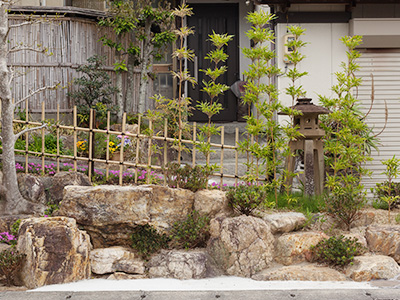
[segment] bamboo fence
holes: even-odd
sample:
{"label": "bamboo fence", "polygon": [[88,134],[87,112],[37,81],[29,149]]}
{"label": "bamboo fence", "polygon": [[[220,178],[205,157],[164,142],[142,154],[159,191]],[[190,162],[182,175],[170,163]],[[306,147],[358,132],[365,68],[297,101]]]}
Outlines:
{"label": "bamboo fence", "polygon": [[[74,161],[72,170],[78,171],[80,163],[86,163],[88,167],[88,175],[91,180],[95,165],[100,166],[105,172],[105,178],[109,178],[111,170],[118,169],[119,184],[123,185],[123,174],[129,167],[134,173],[134,183],[138,185],[138,177],[141,170],[147,170],[145,183],[151,183],[151,170],[158,174],[168,165],[168,149],[172,143],[176,143],[178,139],[168,136],[168,125],[166,119],[162,130],[154,133],[153,123],[150,119],[147,124],[149,134],[140,130],[144,119],[139,115],[136,132],[127,132],[127,117],[125,112],[123,116],[121,130],[112,130],[110,124],[112,119],[108,111],[105,129],[95,128],[95,112],[90,110],[89,127],[78,127],[78,118],[76,105],[73,109],[73,120],[72,125],[62,125],[60,119],[60,109],[58,105],[55,123],[55,132],[57,144],[56,153],[46,153],[45,142],[46,128],[39,129],[42,143],[40,152],[29,151],[29,136],[34,131],[26,132],[25,137],[25,150],[15,149],[16,153],[24,157],[25,165],[25,173],[28,173],[29,162],[33,157],[41,159],[41,173],[45,176],[45,167],[50,161],[56,163],[56,171],[60,172],[62,163],[66,161]],[[219,171],[211,175],[219,179],[219,187],[223,187],[225,179],[229,178],[237,184],[240,178],[238,170],[239,162],[239,153],[238,149],[239,137],[239,128],[235,128],[235,140],[234,145],[225,144],[225,130],[223,126],[221,128],[220,143],[210,143],[211,147],[220,152]],[[197,158],[196,140],[197,126],[194,122],[192,139],[182,139],[178,142],[185,145],[191,149],[191,163],[193,167],[199,163],[204,165],[204,161]],[[72,132],[73,140],[73,155],[62,154],[60,149],[61,131],[67,131]],[[40,126],[46,123],[46,114],[44,102],[42,102],[41,115],[41,122],[35,121],[30,121],[29,111],[25,109],[25,120],[14,119],[14,123],[26,126]],[[94,152],[95,146],[93,136],[97,133],[103,133],[106,137],[105,159],[96,157]],[[224,154],[227,149],[234,150],[234,174],[227,174],[223,173],[224,161]],[[80,131],[88,134],[88,151],[87,156],[79,155],[77,143]],[[111,135],[121,137],[119,156],[111,155],[110,150]],[[130,139],[130,146],[135,145],[135,157],[128,160],[125,159],[125,139]],[[153,162],[154,153],[152,146],[155,142],[162,146],[162,160],[157,164]],[[177,160],[170,160],[180,162],[181,150],[177,149]],[[178,136],[183,136],[181,131]],[[142,145],[144,140],[147,145]],[[207,161],[211,160],[208,155]]]}

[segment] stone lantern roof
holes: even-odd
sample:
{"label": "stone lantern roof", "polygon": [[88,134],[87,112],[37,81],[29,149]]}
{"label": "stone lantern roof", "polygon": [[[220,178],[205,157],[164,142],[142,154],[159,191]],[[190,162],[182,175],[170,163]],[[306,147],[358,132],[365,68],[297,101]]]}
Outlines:
{"label": "stone lantern roof", "polygon": [[[310,98],[298,98],[297,101],[296,105],[290,107],[291,109],[295,109],[302,112],[304,116],[305,115],[312,114],[318,114],[316,115],[323,114],[327,114],[331,113],[331,111],[321,106],[316,105],[311,102],[313,100]],[[281,112],[278,114],[285,115],[286,115],[286,113]]]}

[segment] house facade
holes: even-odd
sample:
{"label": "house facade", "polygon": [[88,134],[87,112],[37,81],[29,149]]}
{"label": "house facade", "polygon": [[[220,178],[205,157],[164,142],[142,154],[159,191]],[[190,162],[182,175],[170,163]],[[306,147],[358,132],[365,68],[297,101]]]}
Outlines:
{"label": "house facade", "polygon": [[[368,166],[374,173],[371,179],[365,179],[366,187],[372,187],[377,182],[385,180],[381,161],[400,154],[400,0],[186,0],[194,11],[194,15],[186,20],[187,25],[195,27],[195,34],[188,39],[188,47],[194,50],[196,56],[194,62],[188,62],[188,67],[193,75],[201,82],[203,78],[201,70],[207,68],[207,61],[203,58],[210,49],[208,35],[214,30],[218,33],[227,33],[236,36],[227,49],[229,56],[227,73],[223,81],[229,85],[244,79],[243,74],[249,64],[249,60],[244,57],[240,49],[251,46],[245,33],[251,26],[244,20],[248,12],[261,9],[275,14],[277,18],[272,25],[276,38],[271,47],[276,50],[276,64],[283,72],[291,66],[284,61],[284,44],[288,25],[300,25],[307,30],[302,40],[308,43],[302,52],[306,57],[300,64],[301,71],[306,71],[310,74],[299,81],[310,98],[317,104],[319,95],[332,96],[331,86],[335,83],[335,72],[340,71],[340,63],[346,60],[345,48],[340,41],[340,37],[348,35],[362,35],[364,43],[357,49],[363,54],[359,61],[360,69],[357,75],[363,78],[363,85],[355,92],[362,103],[362,112],[369,112],[367,121],[380,139],[379,151],[373,150],[372,155],[374,159]],[[73,45],[69,53],[73,50],[78,54],[74,61],[65,61],[65,55],[60,51],[45,68],[53,67],[61,62],[61,66],[67,68],[62,76],[63,80],[71,80],[74,73],[66,70],[75,67],[97,52],[107,54],[111,67],[113,60],[112,53],[102,48],[98,41],[98,33],[92,30],[90,35],[86,35],[87,48],[80,47],[81,40],[85,38],[85,32],[79,31],[82,36],[76,36],[71,30],[76,22],[93,25],[97,17],[94,11],[100,12],[107,9],[105,1],[73,0],[20,0],[17,4],[22,7],[39,6],[56,7],[67,12],[63,34],[66,43]],[[174,68],[174,63],[168,54],[164,60],[153,68],[158,75],[154,82],[153,92],[159,92],[168,97],[176,97],[176,90],[169,71]],[[228,91],[221,100],[224,106],[224,111],[215,122],[241,122],[240,103],[232,92]],[[283,92],[290,82],[284,76],[278,76],[274,81],[281,92],[280,99],[289,106],[292,102]],[[194,89],[188,86],[184,92],[197,101],[202,101],[205,96],[200,87]],[[192,121],[202,121],[204,116],[195,112]],[[374,80],[374,101],[371,109],[372,73]],[[22,64],[27,62],[21,57],[14,62]],[[173,0],[172,5],[178,5],[180,0]],[[50,30],[50,35],[55,32]]]}
{"label": "house facade", "polygon": [[[394,0],[296,0],[259,0],[259,4],[277,15],[274,27],[276,38],[277,59],[276,63],[283,70],[291,67],[284,62],[284,38],[287,33],[287,25],[301,25],[306,31],[303,40],[308,43],[302,52],[307,57],[300,64],[301,70],[309,72],[308,76],[301,78],[300,82],[303,86],[308,96],[318,103],[318,95],[330,96],[334,93],[330,89],[335,82],[335,77],[334,73],[340,70],[340,62],[346,61],[345,49],[339,40],[341,36],[352,35],[363,35],[363,42],[358,49],[363,54],[358,60],[360,68],[356,75],[362,78],[362,86],[354,93],[361,102],[361,111],[367,115],[366,122],[372,128],[379,140],[379,150],[372,150],[373,161],[368,163],[368,167],[373,173],[371,178],[365,178],[364,183],[367,189],[374,187],[376,182],[383,182],[386,178],[382,173],[385,169],[381,162],[396,155],[400,158],[400,0]],[[277,86],[281,91],[288,86],[288,79],[282,76],[277,78]],[[290,105],[290,100],[281,94],[282,101]]]}

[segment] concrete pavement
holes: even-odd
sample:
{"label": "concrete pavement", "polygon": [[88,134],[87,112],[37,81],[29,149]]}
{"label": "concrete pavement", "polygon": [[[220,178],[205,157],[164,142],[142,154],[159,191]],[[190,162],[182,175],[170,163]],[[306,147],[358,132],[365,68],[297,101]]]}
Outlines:
{"label": "concrete pavement", "polygon": [[73,300],[77,299],[82,300],[110,300],[114,299],[121,300],[200,300],[209,300],[213,299],[218,300],[271,300],[275,299],[284,300],[310,300],[312,299],[323,300],[327,299],[332,300],[400,300],[400,289],[382,289],[360,290],[328,290],[289,290],[281,291],[273,290],[251,291],[207,291],[203,292],[197,291],[178,291],[172,292],[152,291],[148,292],[144,291],[124,291],[78,292],[4,292],[0,294],[0,300]]}

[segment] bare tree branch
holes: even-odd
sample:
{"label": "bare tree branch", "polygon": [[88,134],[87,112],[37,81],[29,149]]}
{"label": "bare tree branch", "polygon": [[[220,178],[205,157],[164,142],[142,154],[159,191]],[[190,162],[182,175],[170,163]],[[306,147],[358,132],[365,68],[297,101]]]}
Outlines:
{"label": "bare tree branch", "polygon": [[40,129],[47,127],[47,124],[43,124],[43,125],[31,128],[27,128],[16,134],[15,135],[15,141],[22,135],[28,132]]}
{"label": "bare tree branch", "polygon": [[41,19],[35,20],[30,20],[28,19],[27,21],[17,24],[15,24],[9,25],[9,30],[14,28],[23,27],[21,26],[31,25],[35,24],[44,23],[45,21]]}
{"label": "bare tree branch", "polygon": [[10,72],[9,80],[9,84],[10,86],[14,78],[15,74],[15,69],[12,67],[9,68]]}
{"label": "bare tree branch", "polygon": [[379,135],[383,133],[387,126],[388,120],[388,113],[389,115],[388,111],[387,102],[388,101],[384,100],[385,108],[385,123],[382,129],[379,133],[375,134],[374,137],[378,137]]}
{"label": "bare tree branch", "polygon": [[29,93],[28,95],[21,99],[14,103],[15,107],[22,102],[23,102],[35,95],[48,89],[53,90],[58,88],[59,83],[58,83],[55,85],[42,87],[34,91]]}
{"label": "bare tree branch", "polygon": [[13,53],[21,51],[31,51],[45,54],[48,50],[47,48],[41,48],[25,47],[16,47],[9,50],[9,53]]}

